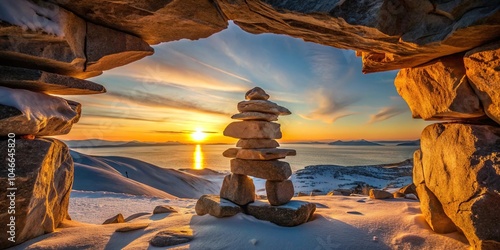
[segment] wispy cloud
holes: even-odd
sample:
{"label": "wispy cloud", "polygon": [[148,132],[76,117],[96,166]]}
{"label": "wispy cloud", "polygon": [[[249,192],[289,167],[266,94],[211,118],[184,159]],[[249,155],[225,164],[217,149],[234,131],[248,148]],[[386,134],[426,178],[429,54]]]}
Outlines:
{"label": "wispy cloud", "polygon": [[139,105],[152,107],[163,108],[168,108],[199,112],[212,114],[223,115],[230,115],[230,113],[215,109],[211,109],[204,105],[197,103],[185,100],[164,96],[157,95],[152,93],[147,93],[139,91],[133,92],[108,92],[107,95],[110,95],[122,100],[127,100]]}
{"label": "wispy cloud", "polygon": [[[154,130],[150,132],[165,134],[190,134],[197,131],[194,130],[184,130],[180,131],[170,130]],[[220,132],[212,131],[200,131],[203,133],[212,134],[216,134]]]}
{"label": "wispy cloud", "polygon": [[111,113],[109,114],[93,114],[87,115],[84,117],[93,118],[101,118],[120,119],[136,121],[157,122],[166,122],[169,120],[165,118],[161,119],[157,119],[147,118],[132,116],[129,114],[115,114]]}
{"label": "wispy cloud", "polygon": [[321,120],[328,123],[332,123],[338,120],[338,119],[350,116],[357,113],[347,109],[360,99],[354,95],[345,94],[343,95],[337,92],[332,88],[327,89],[325,88],[321,88],[314,93],[311,99],[316,103],[317,103],[317,107],[313,111],[306,115],[301,115],[302,117],[313,120]]}
{"label": "wispy cloud", "polygon": [[389,107],[384,107],[379,110],[376,114],[370,115],[370,119],[368,123],[371,124],[389,119],[393,117],[403,113],[407,111],[407,109],[403,107],[399,106],[387,106]]}

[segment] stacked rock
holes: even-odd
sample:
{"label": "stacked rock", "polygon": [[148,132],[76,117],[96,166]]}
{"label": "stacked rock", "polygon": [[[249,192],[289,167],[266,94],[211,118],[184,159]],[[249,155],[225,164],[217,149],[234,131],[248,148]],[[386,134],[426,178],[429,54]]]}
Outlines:
{"label": "stacked rock", "polygon": [[292,113],[289,110],[276,104],[268,100],[270,96],[262,89],[257,87],[248,91],[245,96],[246,101],[239,102],[237,107],[240,113],[232,115],[232,119],[243,120],[238,122],[234,122],[228,125],[224,131],[224,135],[241,139],[236,143],[237,148],[229,148],[222,154],[226,157],[231,158],[231,174],[225,177],[220,194],[221,198],[225,198],[239,205],[245,205],[255,200],[255,188],[252,180],[249,176],[266,179],[266,189],[268,201],[272,205],[281,205],[290,201],[294,194],[294,190],[292,182],[288,179],[291,174],[291,170],[290,165],[286,162],[277,160],[290,156],[296,155],[296,151],[292,149],[278,149],[279,143],[274,139],[280,139],[282,135],[279,124],[272,121],[277,121],[278,115],[288,115]]}
{"label": "stacked rock", "polygon": [[[230,148],[223,152],[223,156],[231,158],[231,174],[225,177],[221,188],[220,195],[204,195],[199,198],[195,208],[197,215],[209,214],[216,217],[227,217],[243,212],[260,220],[266,220],[281,226],[291,227],[305,223],[311,219],[316,209],[316,204],[298,200],[290,201],[294,194],[293,183],[288,179],[292,173],[289,163],[278,160],[289,156],[296,155],[296,151],[291,149],[279,149],[279,144],[275,139],[281,139],[280,124],[276,123],[278,116],[292,114],[289,110],[268,100],[269,96],[263,89],[256,87],[245,94],[245,100],[238,104],[239,113],[232,116],[233,119],[243,120],[228,125],[224,131],[224,135],[240,139],[237,143],[235,148]],[[252,180],[249,176],[266,179],[266,189],[268,202],[255,200],[255,187]]]}

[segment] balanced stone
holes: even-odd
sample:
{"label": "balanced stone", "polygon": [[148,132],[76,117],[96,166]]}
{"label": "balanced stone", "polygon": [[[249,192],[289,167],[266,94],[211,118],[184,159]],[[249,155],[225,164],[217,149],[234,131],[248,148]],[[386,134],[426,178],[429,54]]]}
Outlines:
{"label": "balanced stone", "polygon": [[292,149],[280,149],[274,148],[272,149],[239,149],[236,155],[236,158],[240,159],[253,160],[267,160],[282,159],[286,157],[287,156],[294,156],[296,155],[296,151]]}
{"label": "balanced stone", "polygon": [[227,200],[223,199],[216,195],[202,195],[198,200],[195,207],[195,211],[198,215],[202,215],[209,214],[213,216],[218,218],[234,216],[238,213],[242,212],[241,207]]}
{"label": "balanced stone", "polygon": [[237,174],[230,174],[225,177],[220,191],[220,197],[227,199],[239,205],[245,205],[255,200],[255,187],[252,179],[245,175]]}
{"label": "balanced stone", "polygon": [[246,100],[268,100],[270,96],[261,88],[260,87],[256,87],[246,92],[245,97]]}
{"label": "balanced stone", "polygon": [[292,172],[289,164],[286,162],[275,160],[267,161],[249,160],[235,159],[231,159],[231,172],[237,174],[242,174],[264,179],[269,180],[281,181],[287,179],[291,176]]}
{"label": "balanced stone", "polygon": [[234,158],[250,160],[269,160],[282,159],[288,156],[292,156],[296,155],[296,151],[292,149],[280,149],[276,148],[258,149],[246,149],[230,148],[223,152],[223,156],[230,158]]}
{"label": "balanced stone", "polygon": [[225,129],[223,133],[226,136],[243,139],[279,139],[283,136],[280,130],[280,124],[271,122],[259,121],[244,121],[242,122],[234,122],[228,125]]}
{"label": "balanced stone", "polygon": [[273,102],[265,100],[251,100],[249,101],[243,101],[239,103],[238,103],[237,107],[239,112],[260,112],[269,113],[277,115],[290,115],[291,113],[287,108],[280,106]]}
{"label": "balanced stone", "polygon": [[223,156],[229,158],[236,158],[236,156],[239,150],[238,148],[228,148],[230,149],[227,149],[223,152]]}
{"label": "balanced stone", "polygon": [[280,146],[280,145],[276,140],[266,139],[241,139],[237,142],[236,147],[240,147],[245,149],[254,148],[275,148]]}
{"label": "balanced stone", "polygon": [[303,201],[291,201],[285,205],[279,206],[271,206],[268,202],[257,201],[249,204],[246,208],[246,213],[255,217],[260,220],[266,220],[281,226],[285,226],[290,227],[299,225],[311,220],[315,210],[317,209],[315,204]]}
{"label": "balanced stone", "polygon": [[278,116],[274,114],[258,112],[242,112],[244,113],[239,113],[234,115],[231,117],[232,119],[241,120],[258,120],[273,121],[277,121]]}
{"label": "balanced stone", "polygon": [[284,204],[290,201],[294,195],[294,188],[293,184],[291,180],[279,181],[271,181],[267,180],[265,186],[266,190],[267,198],[270,204],[274,206]]}
{"label": "balanced stone", "polygon": [[37,92],[41,92],[62,95],[81,95],[105,93],[106,89],[102,85],[89,81],[43,71],[39,70],[21,68],[6,66],[0,66],[0,86],[18,89],[25,89]]}

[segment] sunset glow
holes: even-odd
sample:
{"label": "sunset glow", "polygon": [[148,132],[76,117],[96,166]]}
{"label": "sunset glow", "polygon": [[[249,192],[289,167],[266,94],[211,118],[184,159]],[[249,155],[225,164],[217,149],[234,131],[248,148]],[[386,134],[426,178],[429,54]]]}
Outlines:
{"label": "sunset glow", "polygon": [[110,70],[90,80],[105,85],[107,93],[99,95],[82,97],[76,96],[69,98],[84,105],[79,123],[75,124],[70,134],[58,137],[65,140],[103,139],[101,140],[160,142],[171,141],[183,143],[234,143],[235,139],[223,136],[222,131],[231,121],[230,116],[237,113],[237,103],[243,100],[246,91],[257,86],[262,87],[271,96],[270,100],[289,109],[293,115],[279,117],[279,122],[284,135],[280,142],[349,140],[365,139],[370,140],[413,140],[419,138],[421,131],[430,123],[413,119],[406,104],[396,91],[393,82],[396,71],[363,75],[361,59],[354,52],[306,42],[299,39],[271,34],[255,35],[247,33],[231,23],[227,29],[208,38],[195,41],[183,40],[155,45],[155,54],[125,66]]}

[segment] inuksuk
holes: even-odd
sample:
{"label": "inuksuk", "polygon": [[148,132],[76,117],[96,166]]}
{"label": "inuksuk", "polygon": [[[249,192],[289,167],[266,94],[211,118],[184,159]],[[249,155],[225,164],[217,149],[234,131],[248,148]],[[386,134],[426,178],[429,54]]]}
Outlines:
{"label": "inuksuk", "polygon": [[[208,213],[217,217],[224,217],[233,215],[241,211],[254,216],[259,219],[268,220],[282,226],[295,226],[307,222],[312,216],[315,210],[315,204],[301,201],[290,201],[294,195],[294,189],[292,181],[288,179],[292,173],[289,163],[278,160],[290,156],[296,155],[296,151],[292,149],[281,149],[279,143],[274,139],[280,139],[282,136],[280,124],[273,122],[278,120],[278,116],[292,114],[288,109],[268,100],[270,96],[261,88],[255,87],[245,94],[245,101],[238,103],[237,108],[240,113],[233,115],[231,119],[242,120],[228,124],[223,135],[239,139],[235,148],[229,148],[223,152],[223,156],[231,158],[230,165],[231,174],[225,176],[219,196],[207,195],[202,196],[197,203],[196,210],[199,215]],[[253,180],[249,176],[264,179],[268,203],[255,200],[256,195]],[[289,203],[294,203],[294,206],[279,206]]]}

